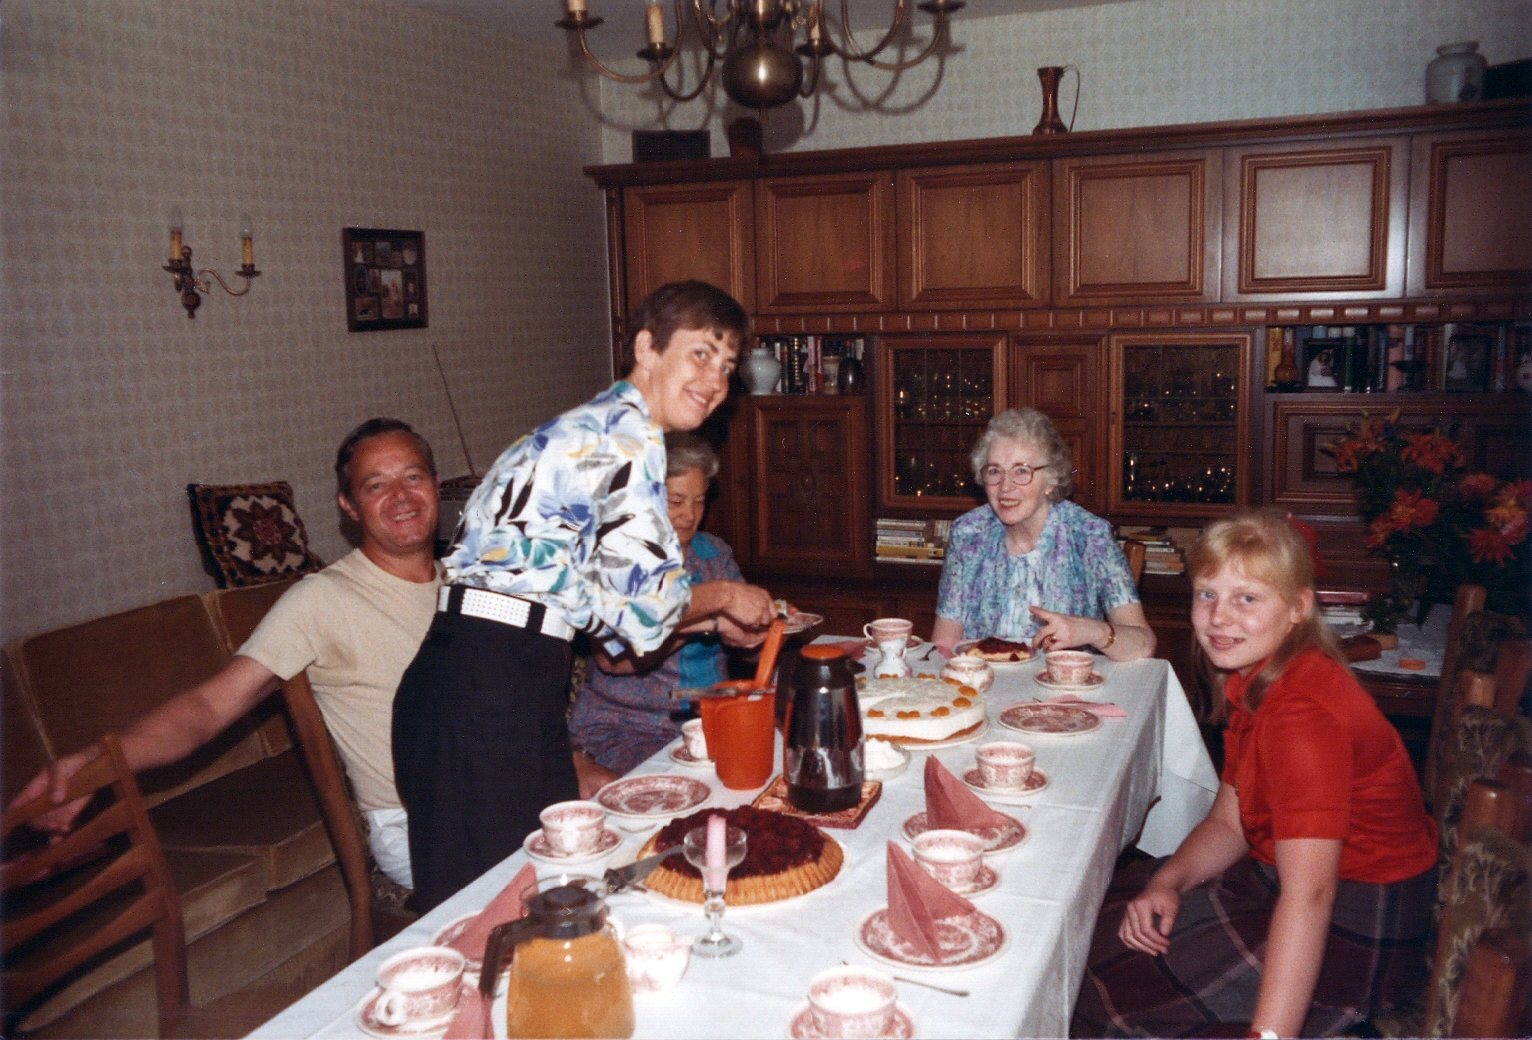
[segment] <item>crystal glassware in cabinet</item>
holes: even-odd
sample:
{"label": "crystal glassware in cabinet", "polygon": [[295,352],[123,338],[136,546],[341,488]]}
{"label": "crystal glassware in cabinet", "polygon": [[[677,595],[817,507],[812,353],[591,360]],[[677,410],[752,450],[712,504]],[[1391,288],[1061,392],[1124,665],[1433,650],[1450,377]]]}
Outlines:
{"label": "crystal glassware in cabinet", "polygon": [[982,501],[982,492],[974,482],[968,455],[992,415],[1004,405],[1004,336],[944,335],[883,336],[877,347],[878,378],[875,385],[878,421],[878,483],[880,508],[918,510],[927,517],[956,515]]}
{"label": "crystal glassware in cabinet", "polygon": [[1208,516],[1248,502],[1253,339],[1251,332],[1115,334],[1110,343],[1113,400],[1110,440],[1110,512],[1151,519]]}

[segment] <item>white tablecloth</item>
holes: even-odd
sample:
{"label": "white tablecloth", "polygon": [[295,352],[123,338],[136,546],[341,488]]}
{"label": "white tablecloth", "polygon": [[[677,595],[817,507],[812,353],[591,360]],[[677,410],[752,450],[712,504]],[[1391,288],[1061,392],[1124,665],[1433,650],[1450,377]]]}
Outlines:
{"label": "white tablecloth", "polygon": [[[1097,912],[1117,856],[1144,828],[1138,844],[1156,854],[1169,853],[1211,805],[1217,782],[1182,689],[1164,661],[1121,663],[1097,660],[1107,684],[1086,697],[1116,703],[1129,711],[1125,719],[1108,719],[1092,733],[1068,737],[1019,735],[993,723],[1003,706],[1050,695],[1030,678],[1040,667],[1032,663],[1001,672],[989,694],[990,736],[1029,742],[1051,783],[1022,807],[995,805],[1024,821],[1031,834],[1023,846],[992,862],[1002,876],[998,888],[974,899],[978,908],[1004,923],[1010,942],[998,960],[974,969],[938,972],[907,968],[895,972],[973,991],[964,999],[901,983],[899,999],[914,1017],[917,1035],[925,1037],[1065,1036]],[[863,916],[886,904],[885,845],[908,816],[924,808],[922,777],[925,757],[933,753],[958,776],[972,766],[975,740],[952,748],[914,754],[906,772],[884,785],[881,798],[857,829],[828,831],[846,848],[846,866],[829,886],[780,905],[728,909],[724,925],[745,940],[741,954],[718,962],[693,958],[681,985],[671,991],[635,996],[636,1037],[781,1037],[812,976],[844,959],[854,964],[875,963],[855,945],[852,932]],[[352,1011],[373,985],[377,963],[397,950],[426,943],[441,925],[488,902],[527,860],[519,851],[389,942],[351,965],[253,1033],[256,1037],[360,1036]],[[613,897],[611,911],[627,925],[659,921],[690,935],[703,931],[701,912],[636,892]],[[758,792],[725,790],[709,772],[676,766],[662,750],[635,772],[681,771],[707,780],[714,789],[713,804],[731,806],[750,802]],[[614,858],[629,857],[648,832],[630,835]]]}

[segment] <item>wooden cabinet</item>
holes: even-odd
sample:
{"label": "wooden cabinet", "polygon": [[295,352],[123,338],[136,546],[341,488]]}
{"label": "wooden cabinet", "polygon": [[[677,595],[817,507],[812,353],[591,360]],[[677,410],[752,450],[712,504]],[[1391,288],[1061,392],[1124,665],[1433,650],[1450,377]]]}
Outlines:
{"label": "wooden cabinet", "polygon": [[878,505],[882,510],[907,511],[922,517],[956,515],[983,500],[982,490],[973,482],[969,453],[992,415],[1006,406],[1006,337],[995,334],[982,335],[884,336],[876,346],[875,392],[878,429],[876,464]]}
{"label": "wooden cabinet", "polygon": [[868,447],[866,397],[805,396],[752,396],[745,400],[750,438],[752,559],[755,568],[809,574],[851,574],[868,568],[870,526],[867,469]]}
{"label": "wooden cabinet", "polygon": [[626,276],[626,314],[630,314],[650,291],[668,282],[695,278],[725,289],[749,311],[755,308],[755,270],[752,192],[751,181],[737,181],[631,186],[623,189],[623,266]]}
{"label": "wooden cabinet", "polygon": [[1151,518],[1161,522],[1215,515],[1250,501],[1252,455],[1250,445],[1254,351],[1251,332],[1156,332],[1113,335],[1110,339],[1110,416],[1107,455],[1109,461],[1107,511],[1115,517]]}
{"label": "wooden cabinet", "polygon": [[1413,143],[1411,176],[1408,293],[1419,296],[1461,295],[1480,296],[1525,291],[1532,283],[1532,142],[1525,132],[1492,134],[1437,134],[1417,136]]}
{"label": "wooden cabinet", "polygon": [[866,173],[763,179],[755,184],[758,308],[763,312],[817,312],[891,309],[894,301],[894,198],[892,170]]}
{"label": "wooden cabinet", "polygon": [[1397,413],[1400,427],[1423,431],[1439,428],[1450,433],[1462,448],[1469,469],[1486,471],[1503,480],[1524,478],[1532,461],[1532,398],[1516,393],[1488,394],[1376,394],[1306,393],[1265,395],[1272,460],[1264,500],[1306,514],[1358,519],[1352,475],[1339,472],[1327,447],[1344,440],[1364,416],[1380,417]]}
{"label": "wooden cabinet", "polygon": [[1227,300],[1300,299],[1306,296],[1342,300],[1397,296],[1403,293],[1409,145],[1407,137],[1371,137],[1350,142],[1228,148],[1225,152],[1225,212],[1230,216],[1225,248],[1223,298]]}
{"label": "wooden cabinet", "polygon": [[1073,502],[1097,513],[1104,511],[1107,495],[1099,456],[1102,448],[1101,416],[1105,413],[1105,382],[1106,338],[1098,335],[1080,334],[1051,337],[1019,337],[1012,351],[1011,404],[1036,408],[1048,416],[1073,454]]}
{"label": "wooden cabinet", "polygon": [[1038,307],[1048,303],[1049,241],[1049,168],[1044,161],[987,165],[925,168],[897,173],[899,244],[899,306],[911,310]]}
{"label": "wooden cabinet", "polygon": [[1085,157],[1057,160],[1053,165],[1053,298],[1055,305],[1102,305],[1132,303],[1216,301],[1219,297],[1222,214],[1222,171],[1218,148],[1185,152],[1165,152],[1142,157]]}

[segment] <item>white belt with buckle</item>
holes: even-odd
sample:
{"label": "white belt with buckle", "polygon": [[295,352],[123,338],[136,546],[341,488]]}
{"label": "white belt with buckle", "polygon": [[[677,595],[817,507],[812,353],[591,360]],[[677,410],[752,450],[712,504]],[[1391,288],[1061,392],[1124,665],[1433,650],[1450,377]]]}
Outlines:
{"label": "white belt with buckle", "polygon": [[[535,603],[516,596],[470,587],[463,587],[459,614],[479,618],[518,628],[528,628]],[[540,627],[542,634],[566,641],[573,639],[575,629],[555,613],[544,607]],[[438,592],[438,611],[448,611],[453,586],[443,585]]]}

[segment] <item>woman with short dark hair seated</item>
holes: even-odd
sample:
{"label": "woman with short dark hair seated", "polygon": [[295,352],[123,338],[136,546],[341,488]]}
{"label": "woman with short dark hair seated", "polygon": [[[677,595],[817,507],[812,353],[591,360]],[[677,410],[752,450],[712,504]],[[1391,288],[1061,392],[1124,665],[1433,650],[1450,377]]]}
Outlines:
{"label": "woman with short dark hair seated", "polygon": [[1131,570],[1107,523],[1066,499],[1073,487],[1071,451],[1048,418],[1033,408],[1005,410],[993,417],[970,454],[974,477],[984,488],[989,502],[955,520],[941,576],[932,641],[949,647],[960,640],[993,637],[1029,643],[1038,650],[1093,646],[1112,660],[1134,660],[1152,655],[1156,639],[1146,620]]}

